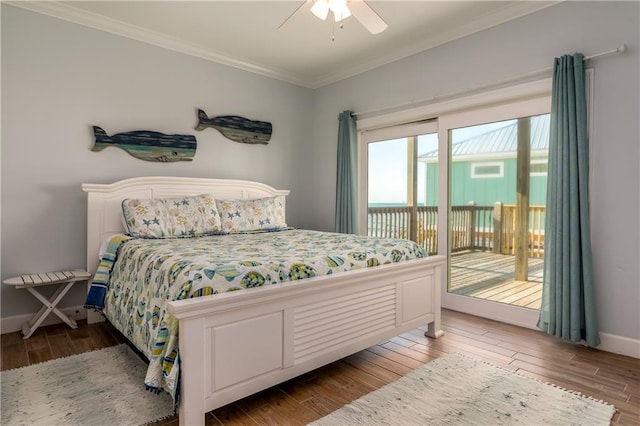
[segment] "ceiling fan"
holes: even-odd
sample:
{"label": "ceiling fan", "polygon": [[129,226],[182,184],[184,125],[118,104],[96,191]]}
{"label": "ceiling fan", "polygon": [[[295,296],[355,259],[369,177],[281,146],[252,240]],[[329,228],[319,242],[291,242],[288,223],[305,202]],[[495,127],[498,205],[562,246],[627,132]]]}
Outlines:
{"label": "ceiling fan", "polygon": [[[367,30],[373,34],[377,34],[383,32],[388,26],[386,22],[363,0],[307,0],[312,3],[311,11],[315,16],[322,20],[326,20],[330,12],[333,13],[335,22],[341,22],[345,19],[353,15]],[[281,23],[278,29],[282,27],[307,1],[301,3],[295,11]]]}

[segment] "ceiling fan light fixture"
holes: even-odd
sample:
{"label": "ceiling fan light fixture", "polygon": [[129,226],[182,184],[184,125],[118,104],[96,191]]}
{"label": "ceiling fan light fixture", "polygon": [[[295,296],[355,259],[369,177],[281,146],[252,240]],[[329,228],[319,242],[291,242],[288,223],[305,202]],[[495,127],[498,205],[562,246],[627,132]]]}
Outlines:
{"label": "ceiling fan light fixture", "polygon": [[347,6],[347,0],[329,0],[329,9],[333,12],[334,16],[335,22],[339,22],[351,16],[351,12]]}
{"label": "ceiling fan light fixture", "polygon": [[[386,22],[379,16],[377,12],[368,5],[366,0],[314,0],[310,11],[317,17],[322,20],[326,20],[329,12],[333,12],[336,23],[340,23],[340,28],[342,28],[342,21],[348,17],[353,16],[372,34],[377,34],[386,30],[388,26]],[[304,5],[308,4],[309,0],[304,0],[296,10],[281,24],[279,28]]]}
{"label": "ceiling fan light fixture", "polygon": [[329,11],[333,12],[335,22],[339,22],[351,16],[351,13],[347,5],[347,0],[316,0],[311,9],[311,12],[317,17],[322,20],[326,20],[328,15]]}
{"label": "ceiling fan light fixture", "polygon": [[316,0],[315,4],[312,6],[311,11],[315,16],[322,20],[326,20],[330,7],[329,0]]}

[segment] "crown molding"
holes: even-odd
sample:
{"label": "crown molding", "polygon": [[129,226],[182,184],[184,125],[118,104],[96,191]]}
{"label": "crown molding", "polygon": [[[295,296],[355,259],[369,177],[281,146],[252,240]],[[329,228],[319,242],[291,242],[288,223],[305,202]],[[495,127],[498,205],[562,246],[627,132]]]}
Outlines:
{"label": "crown molding", "polygon": [[320,78],[307,77],[280,69],[253,62],[225,54],[150,30],[146,29],[55,1],[15,1],[3,1],[6,4],[99,30],[107,32],[210,61],[311,89],[317,89],[424,51],[467,36],[557,4],[565,0],[547,2],[529,1],[516,2],[493,12],[484,14],[462,26],[441,33],[437,35],[397,49],[389,54],[380,56],[375,59],[325,75]]}
{"label": "crown molding", "polygon": [[170,50],[268,77],[280,80],[301,86],[311,88],[309,81],[299,76],[281,69],[277,69],[229,56],[195,44],[188,43],[183,40],[165,35],[152,30],[146,29],[65,4],[54,1],[3,1],[3,3],[77,24],[139,41]]}

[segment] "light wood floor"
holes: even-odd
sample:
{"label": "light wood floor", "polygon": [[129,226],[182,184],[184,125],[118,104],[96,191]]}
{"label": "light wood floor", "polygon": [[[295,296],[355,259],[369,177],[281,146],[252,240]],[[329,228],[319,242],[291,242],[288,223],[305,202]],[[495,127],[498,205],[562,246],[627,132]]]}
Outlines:
{"label": "light wood floor", "polygon": [[542,282],[543,258],[528,258],[529,272],[527,281],[519,281],[514,279],[515,260],[513,255],[502,255],[489,252],[474,251],[453,254],[451,260],[451,277],[449,289],[451,293],[460,294],[524,307],[539,310],[541,305],[542,293]]}
{"label": "light wood floor", "polygon": [[[417,367],[450,352],[459,352],[516,371],[520,374],[558,385],[615,405],[619,411],[614,415],[613,424],[640,425],[640,360],[559,342],[541,332],[508,325],[460,313],[444,310],[443,315],[443,328],[446,335],[436,340],[426,338],[419,328],[302,376],[256,394],[207,414],[207,424],[216,425],[302,425],[319,418],[357,398],[397,379]],[[82,322],[78,329],[73,330],[61,324],[38,329],[30,339],[23,341],[19,333],[1,335],[2,359],[2,371],[61,357],[119,344],[124,339],[113,327],[105,323],[88,325]],[[174,416],[156,424],[178,426],[178,418]]]}

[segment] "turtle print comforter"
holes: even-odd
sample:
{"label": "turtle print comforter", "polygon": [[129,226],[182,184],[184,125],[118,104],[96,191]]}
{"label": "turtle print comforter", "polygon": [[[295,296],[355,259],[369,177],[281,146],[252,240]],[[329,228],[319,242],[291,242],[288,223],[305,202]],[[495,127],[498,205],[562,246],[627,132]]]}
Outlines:
{"label": "turtle print comforter", "polygon": [[174,239],[120,239],[108,281],[103,311],[108,320],[126,336],[150,361],[145,381],[148,390],[167,390],[175,399],[179,375],[178,322],[166,311],[166,301],[183,299],[276,284],[284,282],[425,257],[424,249],[411,241],[396,239],[387,239],[305,230],[288,229],[283,231],[242,234],[233,234]]}

